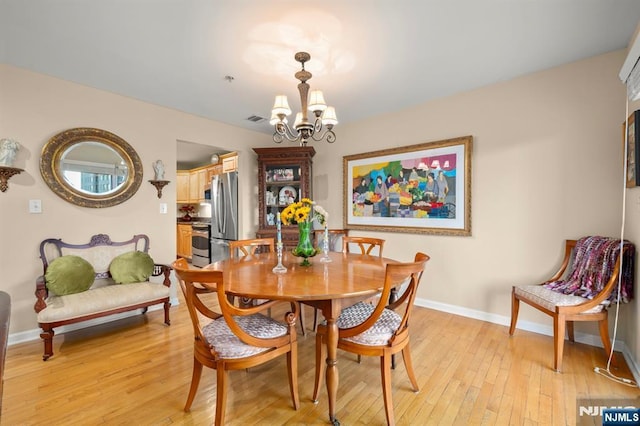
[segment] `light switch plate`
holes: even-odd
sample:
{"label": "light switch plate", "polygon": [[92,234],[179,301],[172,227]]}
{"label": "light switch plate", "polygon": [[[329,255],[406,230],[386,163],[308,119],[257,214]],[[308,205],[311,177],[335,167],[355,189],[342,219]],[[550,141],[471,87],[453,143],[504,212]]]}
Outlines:
{"label": "light switch plate", "polygon": [[33,213],[35,214],[42,213],[42,204],[41,200],[35,200],[31,199],[33,200],[29,200],[29,213]]}
{"label": "light switch plate", "polygon": [[168,210],[167,209],[167,204],[165,203],[160,203],[160,207],[159,208],[160,214],[167,214]]}

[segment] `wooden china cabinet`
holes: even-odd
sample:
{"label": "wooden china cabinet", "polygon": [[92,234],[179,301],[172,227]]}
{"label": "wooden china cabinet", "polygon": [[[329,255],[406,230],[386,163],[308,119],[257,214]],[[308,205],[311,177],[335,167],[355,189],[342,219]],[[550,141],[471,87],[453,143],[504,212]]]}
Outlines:
{"label": "wooden china cabinet", "polygon": [[[258,154],[258,198],[259,224],[256,238],[276,237],[276,223],[277,213],[283,211],[289,204],[299,201],[303,198],[312,198],[312,159],[315,154],[314,147],[279,147],[275,148],[256,148],[252,149]],[[294,248],[298,243],[298,229],[296,224],[282,227],[282,239],[285,249]]]}

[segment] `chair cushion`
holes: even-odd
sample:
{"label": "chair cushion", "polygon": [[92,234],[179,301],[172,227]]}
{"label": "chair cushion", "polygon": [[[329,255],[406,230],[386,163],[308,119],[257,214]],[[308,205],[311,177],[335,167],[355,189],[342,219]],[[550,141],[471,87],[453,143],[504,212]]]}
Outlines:
{"label": "chair cushion", "polygon": [[[541,285],[531,285],[529,286],[515,287],[515,294],[532,301],[555,313],[556,306],[575,306],[587,302],[589,299],[578,296],[570,295],[566,295],[549,289]],[[603,310],[603,305],[598,305],[583,313],[596,313]]]}
{"label": "chair cushion", "polygon": [[[345,340],[368,346],[375,346],[386,345],[400,325],[402,319],[400,315],[393,311],[388,309],[384,309],[380,317],[373,326],[364,332],[356,336],[344,338]],[[353,327],[362,323],[371,315],[375,308],[375,306],[368,303],[360,302],[343,310],[336,322],[339,328],[348,328]]]}
{"label": "chair cushion", "polygon": [[95,271],[92,265],[84,259],[78,256],[70,255],[55,258],[48,267],[45,276],[47,289],[58,295],[66,295],[78,293],[88,290],[94,281],[95,275]]}
{"label": "chair cushion", "polygon": [[[213,346],[221,358],[229,359],[233,359],[249,357],[269,350],[271,348],[266,348],[249,345],[242,342],[231,330],[222,316],[203,327],[203,333],[208,342]],[[236,316],[234,318],[238,325],[246,332],[252,336],[260,338],[270,338],[279,337],[287,334],[288,330],[287,326],[271,318],[261,314],[256,314],[248,316]]]}
{"label": "chair cushion", "polygon": [[38,313],[37,318],[38,323],[47,323],[68,320],[111,310],[140,304],[169,297],[170,293],[169,287],[161,284],[148,282],[127,284],[127,286],[115,285],[106,285],[106,280],[96,280],[99,287],[95,286],[89,290],[79,293],[60,296],[49,296],[46,301],[47,307]]}
{"label": "chair cushion", "polygon": [[109,268],[110,273],[115,282],[119,284],[127,284],[147,281],[152,274],[154,269],[154,260],[146,253],[138,251],[132,251],[126,253],[120,254],[111,261]]}

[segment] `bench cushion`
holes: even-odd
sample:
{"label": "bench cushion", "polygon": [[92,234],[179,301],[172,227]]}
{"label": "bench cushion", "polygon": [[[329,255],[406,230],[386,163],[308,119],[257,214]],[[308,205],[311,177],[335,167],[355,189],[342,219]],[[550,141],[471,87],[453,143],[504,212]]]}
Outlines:
{"label": "bench cushion", "polygon": [[59,296],[49,296],[46,301],[47,307],[38,313],[37,320],[40,324],[67,320],[93,314],[97,314],[111,310],[169,297],[169,288],[163,284],[145,282],[122,285],[103,285],[96,288],[96,283],[91,289],[81,293]]}
{"label": "bench cushion", "polygon": [[87,261],[79,256],[71,255],[67,255],[54,259],[47,269],[45,276],[48,290],[58,295],[65,295],[77,293],[85,291],[89,289],[94,281],[95,271],[92,265]]}
{"label": "bench cushion", "polygon": [[[515,294],[533,302],[555,313],[556,306],[575,306],[589,301],[589,299],[578,296],[570,295],[566,295],[549,289],[541,285],[531,285],[529,286],[515,287]],[[591,309],[582,313],[596,313],[603,310],[603,305],[597,305]]]}
{"label": "bench cushion", "polygon": [[154,261],[148,254],[138,251],[133,251],[121,254],[114,258],[111,263],[109,269],[111,276],[116,283],[122,284],[126,284],[147,281],[152,274],[154,269]]}

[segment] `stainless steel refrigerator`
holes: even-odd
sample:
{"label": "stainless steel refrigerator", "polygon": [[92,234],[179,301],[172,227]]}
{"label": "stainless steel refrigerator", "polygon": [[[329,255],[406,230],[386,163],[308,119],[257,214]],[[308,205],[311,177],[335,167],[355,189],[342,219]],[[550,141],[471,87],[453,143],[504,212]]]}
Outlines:
{"label": "stainless steel refrigerator", "polygon": [[237,172],[230,172],[214,176],[211,185],[211,262],[223,260],[229,257],[229,241],[238,240],[238,176]]}

